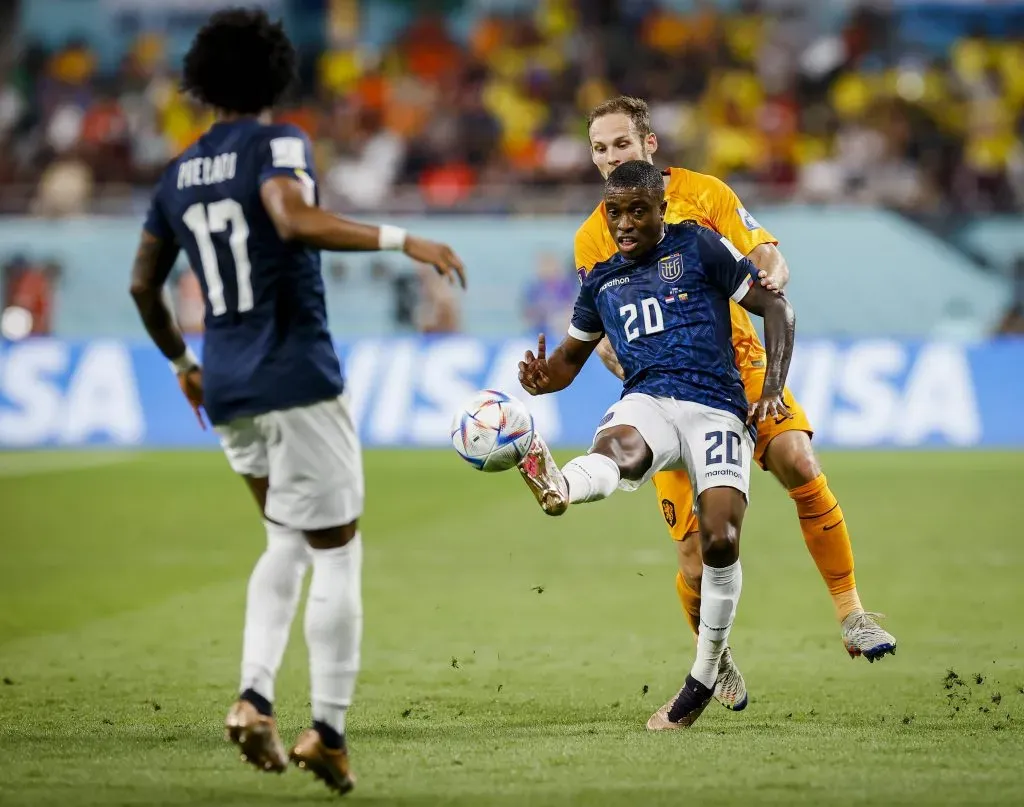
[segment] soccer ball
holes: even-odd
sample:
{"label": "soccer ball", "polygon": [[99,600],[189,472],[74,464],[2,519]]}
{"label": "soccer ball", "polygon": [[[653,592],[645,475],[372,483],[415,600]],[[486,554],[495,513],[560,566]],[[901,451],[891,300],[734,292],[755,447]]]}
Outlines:
{"label": "soccer ball", "polygon": [[451,428],[451,438],[455,449],[463,459],[479,470],[492,472],[508,470],[518,464],[526,454],[532,442],[534,431],[533,417],[521,401],[496,390],[482,390],[467,401],[455,414]]}

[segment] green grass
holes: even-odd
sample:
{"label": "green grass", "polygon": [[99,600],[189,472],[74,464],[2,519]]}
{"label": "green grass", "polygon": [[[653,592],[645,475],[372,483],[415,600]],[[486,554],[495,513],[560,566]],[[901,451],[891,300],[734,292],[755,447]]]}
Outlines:
{"label": "green grass", "polygon": [[[826,455],[825,463],[853,531],[861,593],[868,607],[884,611],[900,642],[898,655],[873,665],[846,658],[826,591],[805,551],[790,501],[767,475],[757,473],[743,539],[744,593],[731,643],[753,696],[749,709],[735,715],[712,704],[692,731],[647,735],[643,721],[677,688],[694,652],[674,591],[674,557],[650,489],[575,510],[559,521],[541,516],[518,477],[476,474],[449,453],[380,452],[367,455],[364,667],[348,724],[359,784],[353,801],[393,805],[962,804],[1024,804],[1024,603],[1021,504],[1024,455],[1005,453],[850,453]],[[220,722],[235,693],[245,581],[263,545],[262,529],[244,487],[214,452],[115,456],[0,453],[0,805],[326,804],[334,797],[297,770],[273,778],[245,768],[220,738]],[[278,715],[287,741],[307,722],[307,687],[300,625],[295,627],[279,685]],[[952,668],[963,684],[943,683]]]}

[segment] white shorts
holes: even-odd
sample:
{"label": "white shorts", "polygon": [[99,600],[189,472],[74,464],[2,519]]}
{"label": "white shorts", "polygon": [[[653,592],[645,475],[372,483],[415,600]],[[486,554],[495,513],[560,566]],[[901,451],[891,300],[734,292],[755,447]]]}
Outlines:
{"label": "white shorts", "polygon": [[364,499],[364,483],[359,439],[345,397],[239,419],[214,427],[231,467],[237,474],[270,479],[265,512],[268,518],[297,530],[317,530],[346,524],[361,516]]}
{"label": "white shorts", "polygon": [[624,425],[631,426],[638,431],[654,454],[652,466],[640,481],[621,480],[619,486],[622,490],[635,490],[660,471],[684,468],[688,471],[694,491],[694,503],[704,490],[716,487],[732,487],[742,492],[746,498],[749,492],[750,464],[755,444],[744,424],[733,414],[706,405],[631,392],[610,407],[598,428],[597,434],[606,429]]}

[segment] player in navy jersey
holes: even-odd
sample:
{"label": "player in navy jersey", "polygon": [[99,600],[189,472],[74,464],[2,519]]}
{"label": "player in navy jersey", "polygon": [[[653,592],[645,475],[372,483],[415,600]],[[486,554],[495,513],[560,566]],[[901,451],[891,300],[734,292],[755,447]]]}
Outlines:
{"label": "player in navy jersey", "polygon": [[[604,198],[608,226],[619,252],[581,278],[582,283],[567,337],[548,359],[542,334],[536,356],[529,350],[520,366],[520,383],[532,395],[555,392],[570,385],[603,336],[607,336],[624,371],[623,395],[600,422],[591,451],[558,469],[541,437],[537,435],[519,470],[545,512],[560,516],[569,504],[596,501],[611,495],[617,487],[633,491],[660,470],[686,467],[693,482],[704,563],[697,657],[677,697],[647,721],[651,731],[691,726],[710,700],[741,592],[739,537],[746,506],[756,421],[790,416],[782,396],[793,347],[795,320],[789,301],[754,281],[758,270],[725,238],[692,222],[665,226],[664,182],[660,172],[644,160],[621,164],[607,177]],[[768,365],[760,400],[748,404],[733,353],[729,299],[764,318]]]}
{"label": "player in navy jersey", "polygon": [[[271,23],[263,11],[235,10],[218,13],[199,31],[185,59],[183,89],[215,111],[216,121],[200,139],[166,168],[156,188],[133,269],[131,291],[150,336],[171,363],[183,391],[202,423],[203,408],[216,430],[232,468],[244,477],[264,517],[268,543],[249,580],[244,629],[241,694],[226,718],[226,736],[241,748],[242,759],[266,771],[284,771],[290,758],[343,794],[353,787],[343,729],[358,670],[362,624],[360,536],[356,526],[363,507],[363,481],[359,441],[344,392],[343,374],[328,331],[319,250],[399,250],[465,284],[462,263],[449,247],[409,235],[395,226],[363,226],[320,210],[310,142],[297,126],[270,124],[270,111],[295,78],[296,54],[280,25]],[[274,684],[308,565],[313,569],[305,615],[305,633],[309,652],[313,724],[286,754],[273,717]],[[162,297],[162,288],[182,249],[200,279],[206,303],[202,365],[187,347]]]}

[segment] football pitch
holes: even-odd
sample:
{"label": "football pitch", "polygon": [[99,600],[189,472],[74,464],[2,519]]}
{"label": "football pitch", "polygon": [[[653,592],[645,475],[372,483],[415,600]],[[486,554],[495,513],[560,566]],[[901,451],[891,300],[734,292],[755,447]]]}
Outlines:
{"label": "football pitch", "polygon": [[[366,459],[363,669],[349,719],[349,741],[359,782],[351,801],[396,805],[1003,804],[1024,804],[1024,527],[1024,453],[829,453],[823,459],[852,529],[864,605],[886,613],[900,652],[873,665],[846,657],[826,590],[804,548],[792,504],[768,475],[757,472],[743,536],[744,590],[731,643],[753,699],[747,711],[733,714],[712,703],[692,730],[650,735],[643,722],[680,685],[694,649],[674,591],[675,558],[651,488],[571,511],[560,520],[543,516],[516,474],[477,474],[450,452],[371,451]],[[272,777],[243,766],[221,736],[222,720],[236,693],[245,582],[265,540],[249,494],[217,453],[0,453],[0,805],[143,805],[325,804],[337,799],[299,770]],[[306,663],[299,612],[278,686],[277,711],[286,743],[308,722]]]}

